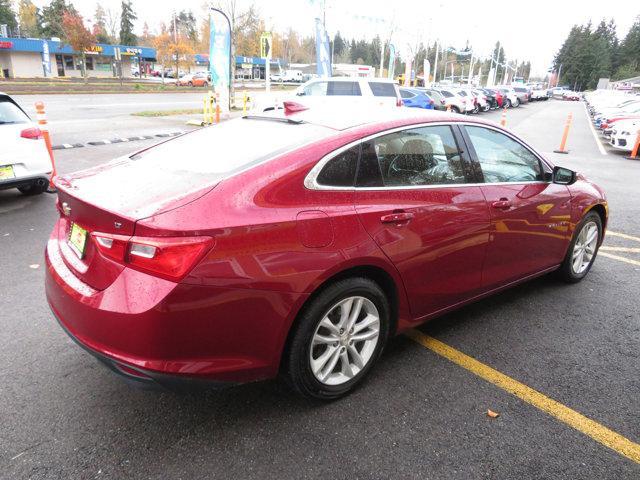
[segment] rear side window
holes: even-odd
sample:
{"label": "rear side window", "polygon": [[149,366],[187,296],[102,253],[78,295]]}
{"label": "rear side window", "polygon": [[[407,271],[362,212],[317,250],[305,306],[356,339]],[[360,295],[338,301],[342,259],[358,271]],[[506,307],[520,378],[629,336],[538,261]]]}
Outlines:
{"label": "rear side window", "polygon": [[363,143],[357,182],[358,187],[403,187],[454,184],[466,184],[465,167],[453,133],[449,126],[435,126],[409,129],[381,136]]}
{"label": "rear side window", "polygon": [[441,93],[443,96],[449,98],[454,96],[453,94],[448,91],[444,90],[442,90]]}
{"label": "rear side window", "polygon": [[316,180],[319,185],[338,187],[353,187],[355,178],[356,168],[360,149],[359,145],[351,148],[341,153],[329,161],[320,172]]}
{"label": "rear side window", "polygon": [[327,96],[327,82],[315,82],[308,85],[304,88],[304,94],[310,96]]}
{"label": "rear side window", "polygon": [[404,90],[400,90],[400,94],[403,99],[407,99],[415,97],[416,95],[408,91]]}
{"label": "rear side window", "polygon": [[360,86],[358,82],[352,82],[342,81],[340,82],[328,82],[327,95],[332,96],[360,96],[361,94]]}
{"label": "rear side window", "polygon": [[12,102],[7,99],[0,98],[0,124],[24,123],[29,122],[29,119],[25,113],[17,106]]}
{"label": "rear side window", "polygon": [[396,92],[395,87],[393,83],[385,82],[368,82],[374,96],[385,97],[396,97]]}

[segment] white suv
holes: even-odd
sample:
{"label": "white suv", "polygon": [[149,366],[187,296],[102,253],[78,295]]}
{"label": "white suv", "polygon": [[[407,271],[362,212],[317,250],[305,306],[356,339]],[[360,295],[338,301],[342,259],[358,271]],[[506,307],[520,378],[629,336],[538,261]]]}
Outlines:
{"label": "white suv", "polygon": [[380,78],[329,77],[331,78],[318,78],[310,80],[296,89],[296,94],[301,104],[318,105],[325,105],[328,97],[338,97],[342,100],[348,99],[355,104],[375,104],[383,106],[396,106],[401,107],[403,103],[399,92],[397,83],[393,80]]}
{"label": "white suv", "polygon": [[6,94],[0,92],[0,189],[18,188],[23,194],[30,195],[40,194],[47,190],[52,169],[51,161],[40,130],[16,102]]}

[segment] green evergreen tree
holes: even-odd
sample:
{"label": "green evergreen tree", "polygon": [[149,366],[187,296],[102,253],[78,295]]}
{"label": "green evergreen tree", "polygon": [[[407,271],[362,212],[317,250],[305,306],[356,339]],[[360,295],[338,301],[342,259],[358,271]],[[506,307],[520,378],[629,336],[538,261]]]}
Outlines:
{"label": "green evergreen tree", "polygon": [[11,0],[0,0],[0,25],[5,24],[8,26],[9,31],[9,35],[16,34],[16,28],[18,24],[17,20],[16,15],[12,8],[12,4]]}
{"label": "green evergreen tree", "polygon": [[123,0],[121,3],[120,34],[120,43],[123,45],[135,45],[137,42],[137,38],[133,31],[133,24],[137,17],[133,9],[131,0]]}
{"label": "green evergreen tree", "polygon": [[41,33],[46,38],[58,37],[59,38],[64,38],[64,31],[62,27],[62,22],[64,14],[67,13],[75,15],[78,13],[72,3],[65,0],[52,0],[48,6],[43,7],[41,15]]}

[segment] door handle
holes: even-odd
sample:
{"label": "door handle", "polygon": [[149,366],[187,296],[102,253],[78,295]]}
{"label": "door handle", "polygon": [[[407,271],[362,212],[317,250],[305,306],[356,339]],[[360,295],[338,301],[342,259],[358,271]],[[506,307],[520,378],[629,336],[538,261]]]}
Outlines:
{"label": "door handle", "polygon": [[496,201],[495,201],[491,204],[492,208],[501,209],[509,209],[512,205],[511,201],[505,198],[501,198],[500,200]]}
{"label": "door handle", "polygon": [[414,218],[414,214],[409,212],[399,212],[390,214],[381,217],[381,223],[402,223],[407,222]]}

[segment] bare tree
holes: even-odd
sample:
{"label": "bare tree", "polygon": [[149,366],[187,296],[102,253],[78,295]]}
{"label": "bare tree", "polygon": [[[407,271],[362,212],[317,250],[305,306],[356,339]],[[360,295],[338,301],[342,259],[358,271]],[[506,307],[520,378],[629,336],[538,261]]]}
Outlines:
{"label": "bare tree", "polygon": [[105,25],[108,35],[111,39],[112,43],[117,43],[117,39],[119,38],[120,14],[118,10],[112,9],[107,9],[106,12]]}

